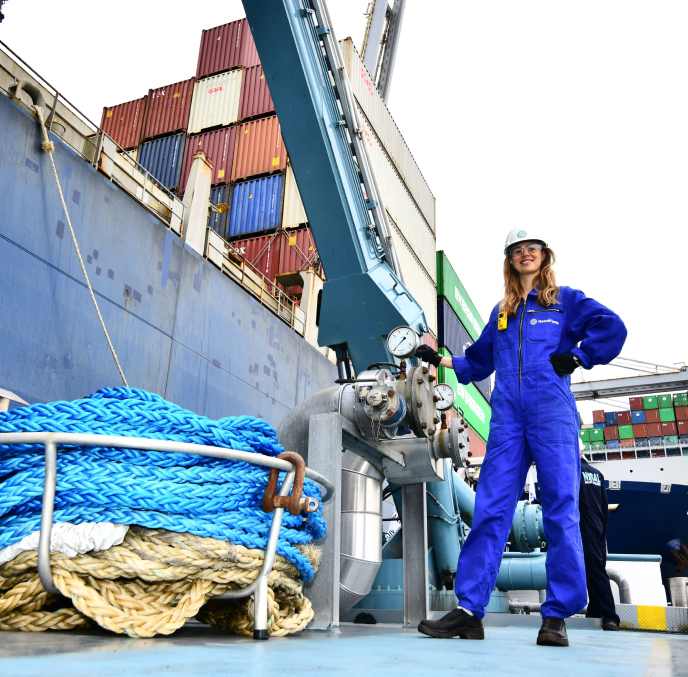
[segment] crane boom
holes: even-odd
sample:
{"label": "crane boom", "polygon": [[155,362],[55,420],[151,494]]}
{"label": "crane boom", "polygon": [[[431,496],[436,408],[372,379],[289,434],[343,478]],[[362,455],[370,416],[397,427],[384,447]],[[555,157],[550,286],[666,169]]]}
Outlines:
{"label": "crane boom", "polygon": [[420,334],[428,332],[424,312],[393,269],[385,229],[384,208],[375,190],[355,122],[351,96],[338,47],[323,0],[242,0],[281,126],[281,131],[326,276],[321,305],[318,342],[321,346],[346,347],[356,370],[361,371],[374,362],[391,360],[385,345],[386,335],[398,325],[410,325]]}

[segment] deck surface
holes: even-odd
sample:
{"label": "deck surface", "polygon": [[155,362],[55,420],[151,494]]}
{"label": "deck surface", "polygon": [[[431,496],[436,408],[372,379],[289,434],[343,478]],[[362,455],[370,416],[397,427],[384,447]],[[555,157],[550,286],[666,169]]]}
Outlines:
{"label": "deck surface", "polygon": [[187,626],[173,636],[142,640],[114,636],[103,631],[35,633],[8,632],[0,634],[0,675],[61,676],[129,677],[135,675],[270,675],[374,675],[380,677],[403,674],[455,675],[458,671],[478,671],[479,676],[534,674],[585,677],[600,675],[661,677],[688,676],[688,636],[625,631],[614,633],[583,629],[569,629],[570,648],[536,647],[537,627],[487,627],[485,641],[438,640],[425,637],[414,631],[392,626],[367,626],[343,624],[340,633],[304,632],[294,636],[259,642],[234,636],[199,625]]}

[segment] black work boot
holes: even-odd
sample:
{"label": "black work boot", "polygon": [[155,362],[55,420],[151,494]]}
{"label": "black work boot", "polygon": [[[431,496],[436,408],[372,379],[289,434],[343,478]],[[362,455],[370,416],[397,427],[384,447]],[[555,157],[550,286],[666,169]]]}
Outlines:
{"label": "black work boot", "polygon": [[619,625],[615,619],[611,618],[604,618],[603,621],[602,627],[604,631],[619,631]]}
{"label": "black work boot", "polygon": [[542,620],[542,625],[537,638],[537,644],[543,646],[569,646],[564,619],[556,617],[544,617]]}
{"label": "black work boot", "polygon": [[441,619],[436,621],[430,620],[422,620],[418,627],[418,631],[431,637],[440,638],[452,638],[458,636],[462,639],[473,639],[480,640],[484,639],[484,631],[482,620],[473,616],[462,609],[458,608],[448,613]]}

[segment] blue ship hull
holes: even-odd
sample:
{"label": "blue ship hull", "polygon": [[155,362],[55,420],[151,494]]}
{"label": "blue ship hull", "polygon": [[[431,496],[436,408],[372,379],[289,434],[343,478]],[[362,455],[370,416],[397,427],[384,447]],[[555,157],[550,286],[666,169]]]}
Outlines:
{"label": "blue ship hull", "polygon": [[[189,248],[158,219],[56,138],[54,159],[80,249],[106,325],[130,386],[155,392],[178,405],[211,418],[245,414],[261,417],[276,427],[289,410],[304,398],[332,384],[337,372],[332,363],[238,285]],[[76,399],[105,386],[122,384],[86,287],[62,209],[47,153],[42,151],[39,123],[5,96],[0,96],[0,386],[15,392],[30,403]]]}

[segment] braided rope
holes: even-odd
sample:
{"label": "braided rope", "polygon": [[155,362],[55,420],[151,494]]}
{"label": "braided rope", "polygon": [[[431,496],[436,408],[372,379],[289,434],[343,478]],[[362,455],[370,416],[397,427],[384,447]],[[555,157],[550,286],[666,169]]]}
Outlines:
{"label": "braided rope", "polygon": [[40,106],[34,105],[33,107],[37,114],[41,127],[44,140],[41,146],[44,151],[48,152],[54,176],[65,216],[68,224],[71,236],[85,280],[106,339],[114,359],[120,375],[125,386],[128,386],[128,384],[107,330],[96,300],[78,245],[68,212],[53,158],[54,144],[49,139],[44,120],[43,112]]}
{"label": "braided rope", "polygon": [[[50,554],[54,582],[66,599],[57,602],[74,606],[50,610],[56,599],[43,590],[37,574],[37,551],[24,552],[0,568],[0,629],[32,631],[56,630],[88,627],[93,620],[107,630],[135,637],[150,637],[160,634],[171,634],[194,616],[216,627],[251,636],[254,622],[253,597],[229,601],[209,599],[230,589],[246,587],[256,579],[262,567],[264,552],[223,541],[165,531],[131,527],[122,544],[100,552],[93,552],[71,558],[58,552]],[[269,578],[268,633],[277,636],[302,630],[313,617],[312,605],[303,595],[297,567],[278,555]]]}

